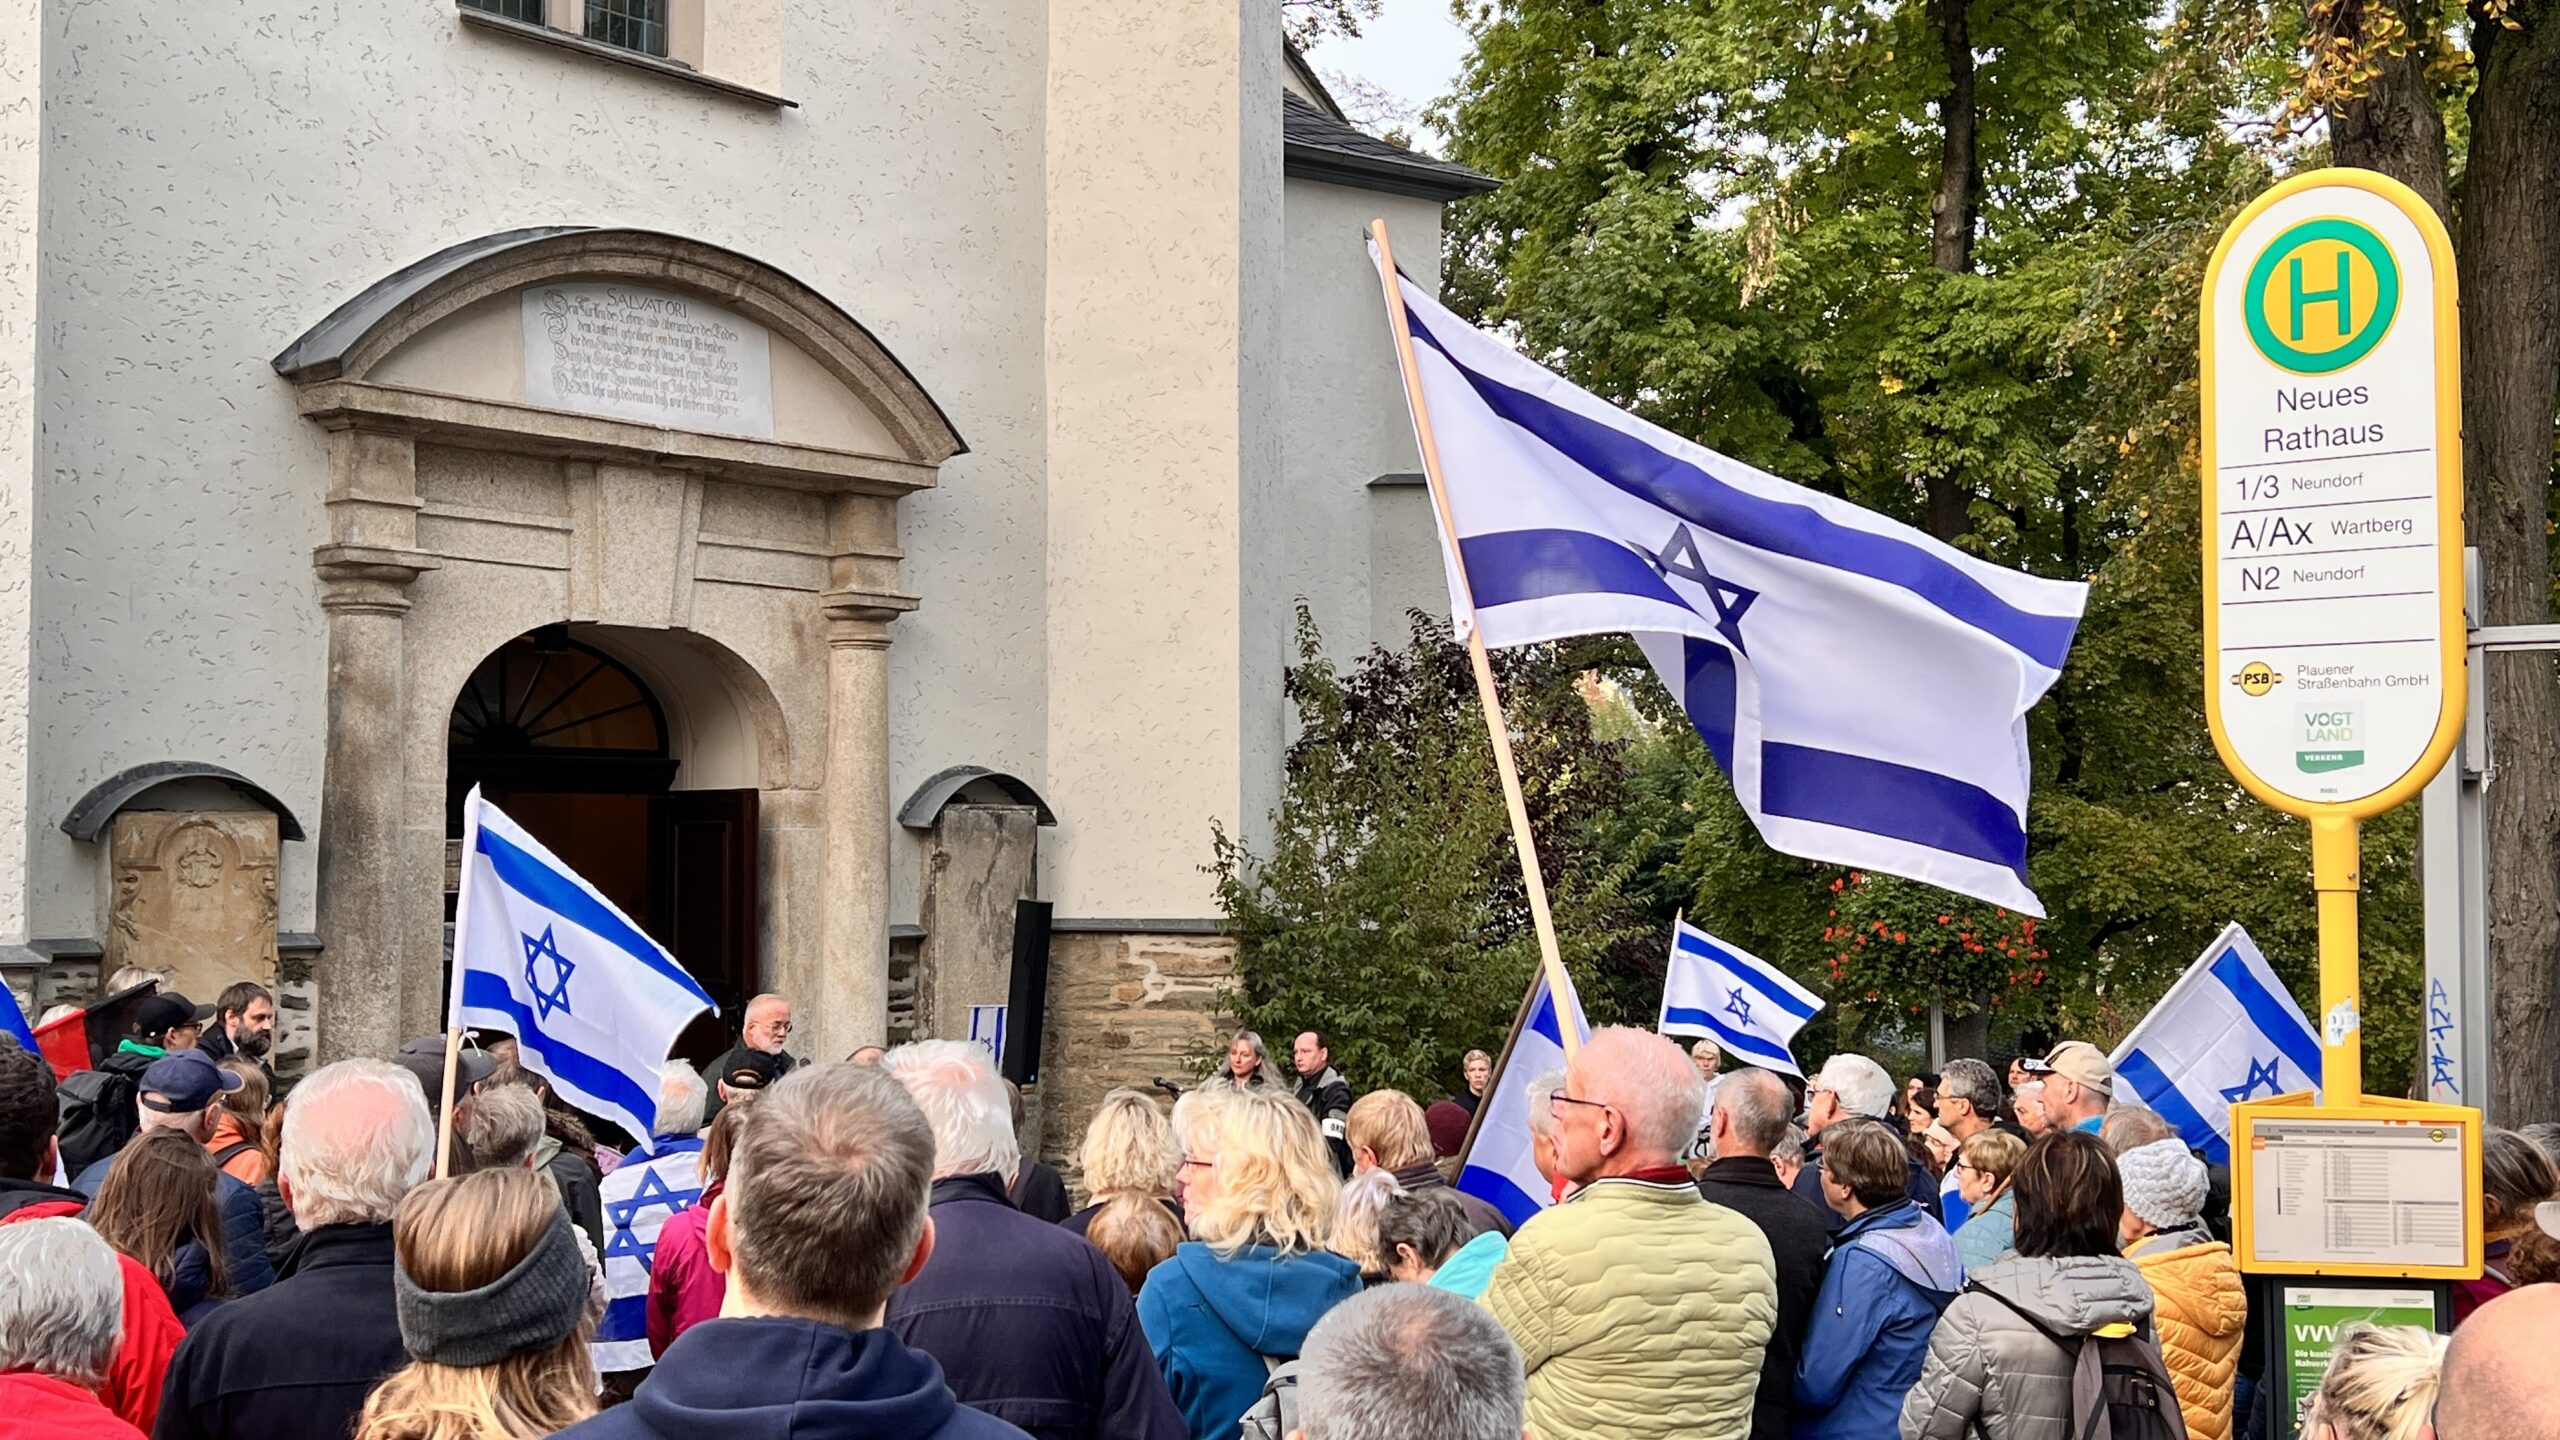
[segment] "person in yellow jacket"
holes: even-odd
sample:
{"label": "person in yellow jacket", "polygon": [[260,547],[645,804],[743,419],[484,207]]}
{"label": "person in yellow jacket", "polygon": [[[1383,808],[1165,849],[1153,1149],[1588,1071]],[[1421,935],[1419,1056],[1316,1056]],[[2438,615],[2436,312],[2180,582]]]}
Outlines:
{"label": "person in yellow jacket", "polygon": [[2173,1137],[2129,1148],[2117,1157],[2125,1197],[2119,1232],[2126,1256],[2134,1261],[2154,1292],[2157,1333],[2191,1440],[2230,1440],[2234,1433],[2233,1391],[2247,1316],[2244,1290],[2230,1245],[2213,1239],[2199,1218],[2209,1187],[2206,1166]]}
{"label": "person in yellow jacket", "polygon": [[1594,1032],[1567,1069],[1563,1090],[1552,1095],[1557,1169],[1577,1187],[1567,1198],[1521,1224],[1480,1298],[1523,1354],[1528,1428],[1540,1440],[1744,1440],[1750,1431],[1764,1356],[1777,1316],[1775,1261],[1762,1230],[1738,1212],[1706,1201],[1677,1158],[1695,1138],[1706,1090],[1694,1064],[1667,1038],[1616,1026]]}

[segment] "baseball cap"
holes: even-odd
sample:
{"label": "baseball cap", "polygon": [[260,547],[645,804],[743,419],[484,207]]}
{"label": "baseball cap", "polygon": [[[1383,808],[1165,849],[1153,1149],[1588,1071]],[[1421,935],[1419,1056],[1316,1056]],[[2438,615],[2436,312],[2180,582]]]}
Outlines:
{"label": "baseball cap", "polygon": [[[393,1058],[394,1062],[418,1077],[432,1106],[440,1103],[446,1041],[443,1035],[424,1035],[406,1040]],[[466,1043],[458,1052],[455,1085],[457,1097],[488,1078],[496,1069],[496,1060],[486,1052]]]}
{"label": "baseball cap", "polygon": [[164,1113],[187,1114],[204,1110],[218,1095],[239,1089],[243,1081],[241,1076],[222,1070],[212,1058],[198,1049],[172,1051],[144,1069],[137,1084],[141,1106]]}
{"label": "baseball cap", "polygon": [[782,1056],[739,1046],[722,1057],[715,1072],[719,1081],[733,1090],[760,1090],[769,1086],[784,1075],[784,1062]]}
{"label": "baseball cap", "polygon": [[2021,1058],[2019,1065],[2022,1070],[2037,1076],[2061,1075],[2111,1098],[2115,1079],[2115,1070],[2104,1053],[2088,1042],[2067,1041],[2055,1046],[2043,1059]]}
{"label": "baseball cap", "polygon": [[144,1035],[159,1034],[173,1028],[190,1024],[202,1025],[215,1015],[214,1007],[197,1005],[181,994],[165,991],[142,1001],[133,1011],[135,1032]]}

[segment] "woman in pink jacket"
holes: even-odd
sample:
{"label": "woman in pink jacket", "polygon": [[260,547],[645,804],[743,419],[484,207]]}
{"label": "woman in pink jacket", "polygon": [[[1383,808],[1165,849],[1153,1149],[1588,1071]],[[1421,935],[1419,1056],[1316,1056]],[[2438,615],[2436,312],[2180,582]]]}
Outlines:
{"label": "woman in pink jacket", "polygon": [[698,1160],[704,1187],[695,1204],[668,1219],[659,1233],[652,1262],[646,1310],[647,1337],[653,1358],[662,1355],[680,1334],[698,1323],[718,1317],[725,1295],[725,1278],[709,1261],[705,1239],[710,1206],[724,1190],[726,1171],[736,1135],[751,1104],[751,1095],[742,1094],[725,1105],[709,1129]]}

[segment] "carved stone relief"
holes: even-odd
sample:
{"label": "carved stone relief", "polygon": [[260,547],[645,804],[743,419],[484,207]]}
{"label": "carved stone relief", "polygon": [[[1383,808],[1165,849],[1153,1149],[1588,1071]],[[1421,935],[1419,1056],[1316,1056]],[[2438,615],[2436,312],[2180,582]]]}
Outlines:
{"label": "carved stone relief", "polygon": [[172,987],[200,1003],[208,1003],[233,980],[250,979],[273,988],[277,977],[277,870],[279,839],[276,818],[267,812],[127,812],[116,815],[112,828],[113,908],[108,929],[106,966],[137,965],[170,974]]}

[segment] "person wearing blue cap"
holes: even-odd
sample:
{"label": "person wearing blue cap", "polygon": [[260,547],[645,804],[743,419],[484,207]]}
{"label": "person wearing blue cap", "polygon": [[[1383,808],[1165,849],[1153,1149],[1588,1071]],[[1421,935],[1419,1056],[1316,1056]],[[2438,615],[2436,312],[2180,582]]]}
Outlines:
{"label": "person wearing blue cap", "polygon": [[[220,1094],[239,1088],[241,1077],[221,1069],[213,1058],[197,1049],[174,1049],[151,1061],[137,1079],[137,1110],[142,1130],[164,1127],[185,1131],[200,1145],[210,1137],[218,1119],[212,1109]],[[234,1294],[246,1295],[268,1287],[276,1276],[265,1246],[261,1209],[254,1189],[226,1173],[218,1176],[217,1191],[223,1222],[223,1241]],[[73,1188],[93,1200],[122,1150],[89,1164],[73,1180]]]}

